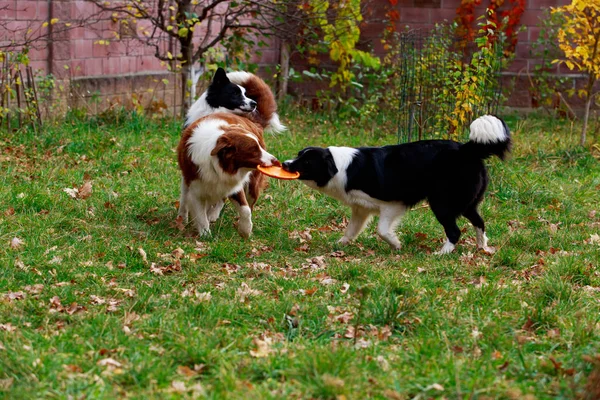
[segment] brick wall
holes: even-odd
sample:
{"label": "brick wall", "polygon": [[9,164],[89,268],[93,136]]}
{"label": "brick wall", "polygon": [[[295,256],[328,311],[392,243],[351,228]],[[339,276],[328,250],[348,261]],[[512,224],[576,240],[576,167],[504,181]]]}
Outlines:
{"label": "brick wall", "polygon": [[[77,104],[83,104],[92,98],[97,107],[98,97],[109,106],[117,102],[124,104],[131,104],[131,92],[147,98],[158,97],[171,106],[177,106],[173,78],[153,55],[154,49],[142,46],[133,40],[114,40],[113,32],[117,25],[110,20],[102,20],[62,32],[61,27],[65,21],[76,22],[96,12],[94,5],[82,0],[0,0],[0,23],[6,23],[8,29],[0,33],[0,43],[13,40],[27,29],[43,33],[47,31],[41,25],[52,17],[60,20],[52,27],[55,31],[52,42],[40,42],[30,51],[31,65],[42,73],[53,73],[57,78],[74,83],[70,89],[77,92],[70,99]],[[531,107],[531,97],[528,92],[527,72],[536,61],[530,54],[531,43],[539,36],[538,21],[545,8],[566,4],[570,0],[528,0],[521,22],[526,28],[519,36],[515,59],[507,72],[510,79],[506,83],[514,85],[510,103],[519,107]],[[399,0],[395,7],[400,16],[396,28],[401,31],[407,27],[428,29],[438,22],[454,20],[460,0]],[[384,23],[371,23],[361,27],[364,40],[371,42],[377,53],[383,53],[379,39],[384,27]],[[272,46],[261,50],[262,54],[254,60],[263,65],[277,65],[279,58],[279,49],[275,41]],[[307,84],[303,87],[295,86],[296,94],[309,96],[314,93],[314,88]],[[389,0],[378,0],[382,7],[375,6],[375,13],[382,13]],[[99,44],[98,40],[110,40],[109,46]],[[169,77],[169,84],[156,84]],[[481,6],[477,11],[479,16],[485,10]],[[558,67],[557,72],[564,73],[564,67]]]}

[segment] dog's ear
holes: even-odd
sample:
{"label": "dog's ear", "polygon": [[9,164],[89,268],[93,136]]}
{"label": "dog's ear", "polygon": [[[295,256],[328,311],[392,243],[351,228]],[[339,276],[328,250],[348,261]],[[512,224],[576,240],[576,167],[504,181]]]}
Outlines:
{"label": "dog's ear", "polygon": [[327,171],[330,178],[337,174],[338,172],[337,165],[336,167],[335,161],[331,153],[329,153],[326,159]]}
{"label": "dog's ear", "polygon": [[225,71],[223,68],[219,67],[216,72],[213,78],[211,85],[218,86],[216,87],[221,87],[225,85],[230,82],[230,81],[227,76]]}
{"label": "dog's ear", "polygon": [[211,156],[215,156],[220,154],[229,152],[235,149],[235,145],[234,144],[230,139],[230,138],[224,135],[223,135],[218,138],[218,139],[214,148],[211,152]]}

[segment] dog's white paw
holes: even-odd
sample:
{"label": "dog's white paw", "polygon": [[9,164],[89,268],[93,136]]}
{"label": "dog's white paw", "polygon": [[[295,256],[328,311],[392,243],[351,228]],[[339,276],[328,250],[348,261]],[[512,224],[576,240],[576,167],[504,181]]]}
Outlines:
{"label": "dog's white paw", "polygon": [[339,239],[337,243],[341,245],[347,245],[351,243],[352,241],[353,240],[344,236],[340,239]]}
{"label": "dog's white paw", "polygon": [[487,254],[493,254],[497,251],[496,250],[494,247],[487,246],[479,248],[482,251]]}
{"label": "dog's white paw", "polygon": [[240,219],[238,225],[238,232],[242,237],[246,239],[250,237],[253,228],[253,224],[250,218],[246,218],[248,219]]}
{"label": "dog's white paw", "polygon": [[434,253],[434,254],[438,255],[442,255],[451,253],[455,248],[455,245],[448,241],[447,241],[440,250]]}
{"label": "dog's white paw", "polygon": [[197,229],[200,237],[207,237],[211,236],[211,232],[209,227],[202,227],[198,226]]}
{"label": "dog's white paw", "polygon": [[401,250],[401,246],[402,247],[400,242],[396,242],[398,243],[389,243],[390,247],[394,250],[397,251]]}

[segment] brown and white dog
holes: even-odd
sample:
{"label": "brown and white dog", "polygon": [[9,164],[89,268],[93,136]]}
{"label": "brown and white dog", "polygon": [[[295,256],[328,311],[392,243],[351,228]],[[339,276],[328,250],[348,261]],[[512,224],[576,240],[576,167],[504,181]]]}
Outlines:
{"label": "brown and white dog", "polygon": [[280,165],[279,161],[272,155],[267,152],[263,136],[264,131],[278,132],[285,129],[276,112],[276,102],[270,89],[261,78],[246,72],[234,72],[227,74],[223,69],[219,68],[206,92],[191,106],[187,115],[186,126],[182,134],[178,148],[178,160],[182,175],[179,215],[186,223],[190,212],[200,235],[210,235],[210,222],[216,221],[220,214],[225,199],[229,198],[237,209],[239,216],[238,232],[243,237],[248,238],[252,231],[251,211],[262,190],[266,187],[266,177],[255,169],[258,165],[265,166]]}

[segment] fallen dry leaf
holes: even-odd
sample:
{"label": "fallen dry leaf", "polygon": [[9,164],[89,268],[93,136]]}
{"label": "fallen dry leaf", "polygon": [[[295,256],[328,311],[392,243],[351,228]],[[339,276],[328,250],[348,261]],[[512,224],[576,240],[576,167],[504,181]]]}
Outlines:
{"label": "fallen dry leaf", "polygon": [[250,350],[250,355],[254,357],[259,358],[266,357],[273,352],[272,345],[272,339],[268,337],[264,337],[263,339],[257,338],[253,338],[253,344],[257,347],[253,350]]}
{"label": "fallen dry leaf", "polygon": [[224,268],[228,275],[235,273],[236,273],[243,268],[239,265],[228,263],[226,263],[222,265],[222,268]]}
{"label": "fallen dry leaf", "polygon": [[596,234],[591,234],[589,239],[585,240],[584,243],[587,244],[596,244],[600,245],[600,235]]}
{"label": "fallen dry leaf", "polygon": [[146,265],[148,261],[147,259],[147,255],[144,249],[140,247],[139,249],[138,247],[138,252],[142,258],[143,261]]}
{"label": "fallen dry leaf", "polygon": [[72,198],[75,199],[80,199],[84,200],[90,197],[92,193],[92,185],[91,181],[87,181],[79,188],[64,188],[63,191]]}
{"label": "fallen dry leaf", "polygon": [[350,285],[348,283],[344,282],[341,287],[340,292],[343,294],[347,293],[347,292],[349,289]]}
{"label": "fallen dry leaf", "polygon": [[112,358],[104,358],[106,359],[99,360],[97,363],[98,366],[107,367],[117,368],[121,368],[123,365],[119,362],[115,360]]}
{"label": "fallen dry leaf", "polygon": [[297,231],[295,230],[289,233],[288,237],[291,239],[299,239],[301,244],[312,240],[312,236],[310,232],[310,228],[306,228],[305,230],[301,231]]}
{"label": "fallen dry leaf", "polygon": [[178,393],[183,393],[187,392],[187,389],[185,383],[181,381],[173,381],[171,384],[172,390]]}
{"label": "fallen dry leaf", "polygon": [[8,292],[8,293],[4,295],[4,298],[8,300],[8,301],[21,300],[25,298],[25,293],[21,291],[17,291],[19,292]]}
{"label": "fallen dry leaf", "polygon": [[92,185],[91,181],[87,181],[79,188],[78,193],[78,198],[84,200],[90,197],[92,193]]}
{"label": "fallen dry leaf", "polygon": [[258,290],[252,289],[244,282],[242,282],[240,288],[236,289],[236,294],[239,299],[240,302],[245,302],[248,297],[252,296],[256,296],[262,294],[262,291]]}
{"label": "fallen dry leaf", "polygon": [[0,331],[14,332],[16,329],[17,328],[10,323],[5,323],[7,324],[0,324]]}
{"label": "fallen dry leaf", "polygon": [[178,366],[177,369],[177,373],[180,375],[187,377],[191,377],[197,375],[197,372],[186,366]]}
{"label": "fallen dry leaf", "polygon": [[23,240],[17,237],[13,237],[15,238],[12,238],[9,244],[10,248],[16,250],[21,248],[25,243]]}
{"label": "fallen dry leaf", "polygon": [[171,273],[181,271],[181,264],[180,260],[174,260],[176,261],[172,264],[167,266],[162,266],[155,263],[151,263],[150,268],[150,272],[160,276]]}

